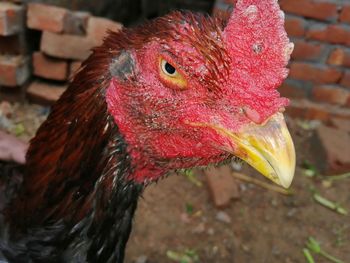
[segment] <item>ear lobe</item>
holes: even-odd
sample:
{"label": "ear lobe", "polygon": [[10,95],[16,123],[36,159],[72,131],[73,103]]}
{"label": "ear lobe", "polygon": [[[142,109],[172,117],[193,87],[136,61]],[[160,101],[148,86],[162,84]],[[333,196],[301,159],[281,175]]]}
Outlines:
{"label": "ear lobe", "polygon": [[113,58],[112,62],[109,67],[110,73],[112,76],[117,78],[122,81],[125,81],[134,77],[135,67],[135,60],[133,56],[130,51],[126,50],[122,50],[115,58]]}
{"label": "ear lobe", "polygon": [[288,62],[294,46],[290,43],[284,28],[284,14],[280,9],[277,0],[238,0],[236,6],[232,14],[224,31],[225,42],[231,58],[233,71],[240,72],[240,74],[252,76],[255,83],[259,83],[259,87],[268,89],[277,87],[287,76],[288,70],[285,68]]}

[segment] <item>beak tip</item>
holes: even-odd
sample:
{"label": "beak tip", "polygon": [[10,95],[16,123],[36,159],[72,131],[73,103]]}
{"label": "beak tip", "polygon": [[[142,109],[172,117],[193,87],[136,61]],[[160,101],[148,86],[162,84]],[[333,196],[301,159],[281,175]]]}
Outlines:
{"label": "beak tip", "polygon": [[292,161],[286,166],[281,168],[283,169],[279,170],[277,174],[278,182],[281,186],[287,189],[288,188],[289,188],[293,180],[295,172],[295,165],[296,167],[295,160],[295,154],[294,152],[294,157]]}
{"label": "beak tip", "polygon": [[285,188],[286,189],[288,189],[290,186],[293,180],[294,175],[294,171],[293,174],[289,174],[288,176],[283,178],[282,180],[281,176],[279,181],[281,186]]}

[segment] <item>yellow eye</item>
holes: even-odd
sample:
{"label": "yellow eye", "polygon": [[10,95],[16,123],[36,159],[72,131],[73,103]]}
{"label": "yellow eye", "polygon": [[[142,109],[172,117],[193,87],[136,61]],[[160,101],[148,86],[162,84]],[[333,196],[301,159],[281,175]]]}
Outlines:
{"label": "yellow eye", "polygon": [[171,63],[162,58],[160,58],[160,74],[162,78],[166,83],[171,85],[172,87],[177,88],[183,89],[187,87],[187,82],[186,80]]}

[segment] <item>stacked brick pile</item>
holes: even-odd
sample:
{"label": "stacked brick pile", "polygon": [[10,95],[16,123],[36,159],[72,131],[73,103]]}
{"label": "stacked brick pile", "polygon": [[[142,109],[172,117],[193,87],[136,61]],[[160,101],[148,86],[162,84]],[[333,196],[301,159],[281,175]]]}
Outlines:
{"label": "stacked brick pile", "polygon": [[73,12],[63,8],[36,3],[29,3],[27,13],[27,27],[31,29],[41,31],[40,50],[35,51],[32,55],[33,74],[36,76],[36,80],[31,83],[27,91],[28,97],[37,101],[50,103],[56,100],[65,89],[70,78],[79,67],[81,62],[89,56],[91,48],[101,44],[104,36],[108,29],[115,31],[121,30],[121,24],[109,20],[104,18],[94,17],[88,13],[82,12]]}
{"label": "stacked brick pile", "polygon": [[6,90],[8,95],[18,95],[21,86],[26,83],[30,76],[30,60],[27,54],[25,43],[25,12],[24,7],[10,2],[0,2],[0,86],[1,90]]}
{"label": "stacked brick pile", "polygon": [[[286,22],[285,24],[288,35],[295,44],[295,49],[292,55],[292,60],[290,64],[290,75],[280,90],[283,95],[293,99],[291,105],[288,109],[288,113],[293,116],[309,119],[317,119],[328,122],[334,117],[346,119],[350,119],[350,1],[336,0],[280,0],[279,4],[286,14]],[[214,9],[214,13],[230,10],[234,0],[217,0]]]}

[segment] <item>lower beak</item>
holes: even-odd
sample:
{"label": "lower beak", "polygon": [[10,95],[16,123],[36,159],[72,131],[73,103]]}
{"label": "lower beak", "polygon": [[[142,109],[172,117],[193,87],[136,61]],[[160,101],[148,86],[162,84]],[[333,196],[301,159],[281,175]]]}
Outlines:
{"label": "lower beak", "polygon": [[220,133],[226,137],[230,138],[233,142],[235,146],[234,150],[230,151],[233,154],[246,162],[262,174],[276,183],[286,188],[290,187],[295,171],[295,151],[293,143],[282,114],[280,112],[272,117],[263,125],[250,124],[242,129],[242,131],[238,133],[233,133],[223,128],[215,129]]}

